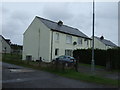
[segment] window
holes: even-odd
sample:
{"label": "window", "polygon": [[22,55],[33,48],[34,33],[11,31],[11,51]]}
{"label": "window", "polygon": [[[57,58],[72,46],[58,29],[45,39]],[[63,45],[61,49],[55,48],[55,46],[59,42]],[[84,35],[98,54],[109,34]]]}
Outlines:
{"label": "window", "polygon": [[84,39],[84,40],[87,46],[89,43],[88,39]]}
{"label": "window", "polygon": [[72,43],[72,36],[68,35],[66,35],[66,43]]}
{"label": "window", "polygon": [[89,45],[89,40],[87,40],[87,45]]}
{"label": "window", "polygon": [[57,56],[59,52],[59,49],[57,47],[55,50],[55,55]]}
{"label": "window", "polygon": [[55,41],[58,41],[59,39],[59,33],[55,33]]}
{"label": "window", "polygon": [[65,55],[72,56],[73,54],[72,50],[66,49],[65,51]]}
{"label": "window", "polygon": [[82,45],[82,38],[78,37],[78,44],[81,45]]}

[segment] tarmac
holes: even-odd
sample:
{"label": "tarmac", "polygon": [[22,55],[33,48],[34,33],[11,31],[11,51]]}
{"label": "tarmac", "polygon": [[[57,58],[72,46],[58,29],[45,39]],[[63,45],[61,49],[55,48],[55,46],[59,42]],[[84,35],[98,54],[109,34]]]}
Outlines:
{"label": "tarmac", "polygon": [[0,82],[2,82],[2,89],[3,88],[117,88],[117,85],[116,87],[103,85],[99,84],[91,83],[78,80],[76,80],[72,79],[59,76],[48,72],[38,70],[30,69],[32,68],[27,68],[11,64],[6,63],[2,63],[2,81],[1,80]]}

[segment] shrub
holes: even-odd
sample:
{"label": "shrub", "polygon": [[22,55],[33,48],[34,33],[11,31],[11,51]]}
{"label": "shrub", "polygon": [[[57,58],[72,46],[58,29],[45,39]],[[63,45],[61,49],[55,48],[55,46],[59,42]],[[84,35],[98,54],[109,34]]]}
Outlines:
{"label": "shrub", "polygon": [[[94,54],[95,64],[97,65],[106,66],[107,62],[108,63],[110,64],[110,68],[113,69],[120,69],[120,58],[119,60],[120,56],[120,48],[114,48],[116,49],[112,49],[104,50],[96,49],[94,50]],[[81,63],[91,64],[92,54],[92,50],[90,49],[76,49],[78,50],[74,50],[73,53],[74,58],[75,58]]]}

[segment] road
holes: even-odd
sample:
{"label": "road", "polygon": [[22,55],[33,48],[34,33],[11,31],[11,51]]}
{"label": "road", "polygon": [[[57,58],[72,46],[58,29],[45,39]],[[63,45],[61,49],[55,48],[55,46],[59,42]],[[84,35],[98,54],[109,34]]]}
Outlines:
{"label": "road", "polygon": [[78,80],[71,79],[63,77],[53,74],[43,71],[36,70],[32,69],[19,66],[11,64],[3,63],[2,64],[2,87],[5,88],[113,88],[110,86],[108,86],[96,84],[85,82]]}

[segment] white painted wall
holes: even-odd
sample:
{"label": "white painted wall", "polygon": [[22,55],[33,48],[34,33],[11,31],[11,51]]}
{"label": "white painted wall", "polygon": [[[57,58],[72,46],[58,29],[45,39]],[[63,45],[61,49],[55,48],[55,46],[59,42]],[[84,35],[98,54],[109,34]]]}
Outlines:
{"label": "white painted wall", "polygon": [[106,45],[100,41],[96,38],[94,38],[94,45],[95,49],[101,49],[106,50],[111,48],[115,48],[114,47]]}
{"label": "white painted wall", "polygon": [[106,45],[100,41],[98,39],[94,38],[94,48],[97,49],[102,49],[106,50]]}
{"label": "white painted wall", "polygon": [[11,48],[9,44],[0,36],[0,53],[5,53],[5,46],[6,48],[6,53],[11,53]]}
{"label": "white painted wall", "polygon": [[[89,44],[88,47],[84,40],[84,38],[82,38],[83,45],[82,43],[82,45],[78,45],[79,44],[77,43],[77,45],[74,45],[73,46],[73,42],[79,42],[78,41],[78,37],[76,36],[72,36],[72,43],[71,44],[67,44],[66,41],[66,36],[67,34],[62,33],[54,31],[53,34],[53,47],[52,52],[53,50],[52,55],[52,59],[57,57],[61,55],[65,55],[65,49],[75,50],[76,49],[84,49],[91,48],[91,42],[90,44],[91,40],[89,40]],[[59,48],[59,55],[57,56],[55,56],[55,48]],[[59,41],[55,41],[55,34],[58,33],[59,33]]]}
{"label": "white painted wall", "polygon": [[[45,60],[42,61],[49,62],[54,58],[58,56],[55,56],[55,48],[59,48],[59,56],[65,54],[65,49],[69,49],[72,50],[77,49],[86,48],[86,49],[91,47],[90,43],[90,39],[89,41],[89,43],[88,47],[85,43],[84,38],[81,40],[83,40],[83,44],[81,45],[75,45],[74,47],[73,43],[74,41],[78,42],[78,37],[74,36],[72,36],[72,44],[66,44],[66,34],[58,32],[59,34],[59,41],[56,42],[55,39],[55,35],[56,31],[53,31],[51,30],[45,25],[37,18],[35,18],[31,24],[25,32],[24,34],[23,43],[23,60],[26,60],[26,55],[32,55],[32,60],[38,60],[40,56],[41,57]],[[40,30],[40,34],[39,32]]]}
{"label": "white painted wall", "polygon": [[2,53],[2,37],[0,35],[0,53]]}
{"label": "white painted wall", "polygon": [[[50,30],[37,18],[35,18],[31,24],[25,32],[24,34],[23,45],[23,60],[27,59],[26,58],[26,55],[32,55],[32,59],[34,60],[38,60],[39,58],[40,57],[41,57],[48,62],[50,61],[50,54],[49,56],[50,50],[49,46],[50,42],[50,38],[49,40],[50,36]],[[40,29],[40,34],[39,32]]]}
{"label": "white painted wall", "polygon": [[107,46],[106,44],[106,49],[107,49],[116,48],[112,46]]}

